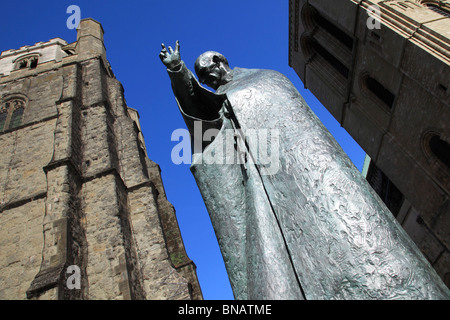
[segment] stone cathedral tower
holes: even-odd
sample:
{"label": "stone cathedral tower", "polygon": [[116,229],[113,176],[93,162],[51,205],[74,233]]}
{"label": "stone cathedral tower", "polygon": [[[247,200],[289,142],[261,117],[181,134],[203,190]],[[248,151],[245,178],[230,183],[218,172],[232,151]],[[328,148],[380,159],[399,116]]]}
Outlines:
{"label": "stone cathedral tower", "polygon": [[445,282],[450,288],[450,40],[450,0],[289,0],[289,63],[305,85],[364,150],[367,154],[364,172],[368,181]]}
{"label": "stone cathedral tower", "polygon": [[106,57],[101,24],[91,19],[81,20],[76,42],[69,44],[58,38],[13,50],[4,51],[0,58],[0,299],[202,299],[194,263],[187,257],[173,208],[166,198],[158,165],[148,159],[136,109],[127,108],[122,86],[115,77]]}

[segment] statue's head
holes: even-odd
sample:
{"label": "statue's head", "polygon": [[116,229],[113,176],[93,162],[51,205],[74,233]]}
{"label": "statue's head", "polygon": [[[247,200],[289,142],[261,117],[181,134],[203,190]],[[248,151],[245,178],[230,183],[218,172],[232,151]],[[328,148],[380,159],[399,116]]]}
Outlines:
{"label": "statue's head", "polygon": [[232,72],[229,66],[226,58],[221,54],[217,52],[213,51],[207,51],[198,57],[195,63],[195,71],[198,77],[200,82],[207,85],[212,88],[216,90],[219,86],[231,81],[232,77]]}

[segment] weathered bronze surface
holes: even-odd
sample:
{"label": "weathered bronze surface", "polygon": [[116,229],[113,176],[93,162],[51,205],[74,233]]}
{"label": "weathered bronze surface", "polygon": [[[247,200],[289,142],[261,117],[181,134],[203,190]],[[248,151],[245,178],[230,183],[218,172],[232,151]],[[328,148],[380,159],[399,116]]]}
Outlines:
{"label": "weathered bronze surface", "polygon": [[[203,88],[181,60],[178,41],[175,50],[163,48],[160,56],[168,71],[180,110],[191,133],[193,144],[193,160],[191,168],[211,218],[218,240],[236,299],[449,299],[449,291],[437,274],[332,136],[310,109],[290,81],[279,72],[268,70],[235,68],[231,71],[225,58],[216,52],[208,52],[199,57],[195,66],[200,81],[215,89],[215,93]],[[270,161],[262,161],[261,148],[266,142],[271,154]],[[217,134],[212,142],[204,137],[215,130]]]}

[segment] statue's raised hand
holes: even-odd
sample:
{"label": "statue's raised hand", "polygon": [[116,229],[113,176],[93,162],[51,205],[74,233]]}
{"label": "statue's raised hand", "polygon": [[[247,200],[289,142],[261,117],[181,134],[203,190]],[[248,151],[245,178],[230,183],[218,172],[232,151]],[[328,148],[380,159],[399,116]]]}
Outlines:
{"label": "statue's raised hand", "polygon": [[162,45],[162,49],[159,56],[164,65],[169,69],[173,69],[180,65],[181,64],[180,49],[179,41],[176,42],[175,50],[173,50],[169,45],[168,49],[168,51],[163,43]]}

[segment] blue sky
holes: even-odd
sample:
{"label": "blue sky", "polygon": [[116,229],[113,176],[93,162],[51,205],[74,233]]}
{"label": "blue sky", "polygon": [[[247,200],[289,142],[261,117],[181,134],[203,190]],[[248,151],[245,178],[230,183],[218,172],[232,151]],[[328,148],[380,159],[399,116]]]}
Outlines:
{"label": "blue sky", "polygon": [[363,166],[364,152],[310,92],[306,90],[295,72],[288,65],[288,0],[243,0],[139,1],[135,0],[121,1],[110,0],[70,1],[24,0],[20,1],[2,0],[0,26],[0,50],[16,49],[22,46],[59,37],[70,43],[76,40],[76,31],[67,29],[66,22],[70,15],[66,13],[68,5],[79,5],[82,18],[93,18],[101,23],[105,31],[105,43],[108,59],[118,80],[123,84],[128,106],[138,110],[149,157],[160,165],[168,199],[174,205],[188,255],[195,262],[200,283],[205,299],[234,299],[211,223],[195,182],[189,170],[189,165],[174,165],[171,160],[171,150],[178,143],[171,141],[172,132],[185,126],[174,99],[167,73],[158,56],[163,42],[174,47],[176,40],[180,40],[182,58],[191,70],[197,57],[205,51],[214,50],[224,54],[232,67],[272,69],[284,74],[292,81],[309,105],[341,145],[360,171]]}

